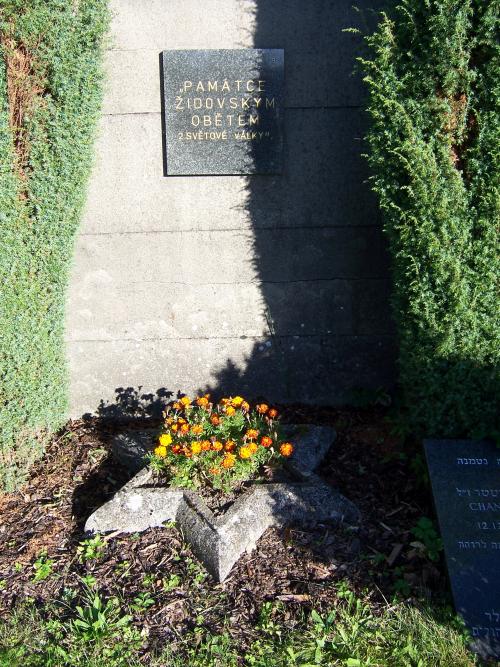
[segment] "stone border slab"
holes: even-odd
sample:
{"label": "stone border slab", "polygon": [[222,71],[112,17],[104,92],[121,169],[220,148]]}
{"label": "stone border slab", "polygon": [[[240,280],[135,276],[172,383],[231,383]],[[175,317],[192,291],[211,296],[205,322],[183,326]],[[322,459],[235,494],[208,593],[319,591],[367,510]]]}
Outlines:
{"label": "stone border slab", "polygon": [[[354,504],[321,480],[314,471],[328,451],[336,436],[334,429],[318,426],[291,426],[288,436],[293,438],[295,446],[293,461],[288,467],[297,480],[296,482],[269,484],[255,484],[232,504],[228,511],[216,517],[198,494],[192,491],[175,490],[153,486],[152,471],[144,467],[108,502],[91,515],[85,525],[85,530],[92,532],[138,532],[151,527],[158,527],[169,521],[175,521],[198,558],[217,581],[223,581],[242,554],[252,550],[263,533],[271,526],[281,527],[293,523],[308,526],[319,522],[355,524],[360,520],[359,510]],[[155,432],[150,430],[121,434],[114,439],[113,454],[133,472],[143,465],[144,456],[153,446]]]}

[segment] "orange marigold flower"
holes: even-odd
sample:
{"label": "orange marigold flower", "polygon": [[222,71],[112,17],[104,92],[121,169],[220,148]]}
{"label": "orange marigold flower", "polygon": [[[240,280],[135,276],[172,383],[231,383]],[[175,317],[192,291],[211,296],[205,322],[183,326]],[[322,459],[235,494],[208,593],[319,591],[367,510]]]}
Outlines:
{"label": "orange marigold flower", "polygon": [[178,417],[177,422],[179,425],[187,423],[186,421],[187,420],[182,417]]}
{"label": "orange marigold flower", "polygon": [[175,455],[179,454],[182,450],[182,449],[181,445],[177,444],[173,444],[171,448],[172,453],[177,454]]}
{"label": "orange marigold flower", "polygon": [[278,410],[275,408],[270,408],[267,414],[271,419],[275,419],[278,415]]}
{"label": "orange marigold flower", "polygon": [[247,446],[242,446],[239,450],[239,455],[242,459],[246,459],[251,457],[252,453],[249,447]]}
{"label": "orange marigold flower", "polygon": [[182,409],[182,408],[181,404],[177,401],[175,401],[174,403],[173,401],[172,407],[177,410]]}
{"label": "orange marigold flower", "polygon": [[257,429],[252,429],[252,428],[247,430],[245,436],[250,439],[254,439],[257,438],[259,433]]}
{"label": "orange marigold flower", "polygon": [[256,453],[258,449],[258,448],[257,444],[253,441],[251,441],[247,446],[250,451],[252,455]]}
{"label": "orange marigold flower", "polygon": [[215,440],[212,444],[211,447],[213,451],[221,451],[223,448],[223,444],[219,441]]}
{"label": "orange marigold flower", "polygon": [[207,394],[205,395],[196,399],[196,404],[200,407],[204,407],[208,406],[209,402],[209,394]]}
{"label": "orange marigold flower", "polygon": [[256,409],[260,414],[264,414],[268,411],[269,407],[267,404],[263,403],[256,405]]}
{"label": "orange marigold flower", "polygon": [[232,416],[234,415],[236,411],[234,407],[230,405],[229,405],[225,407],[225,412],[228,416]]}
{"label": "orange marigold flower", "polygon": [[272,438],[268,436],[263,436],[261,439],[261,443],[260,443],[262,446],[267,448],[271,446],[273,442]]}
{"label": "orange marigold flower", "polygon": [[227,452],[231,452],[235,450],[236,444],[233,440],[227,440],[224,446],[224,450]]}
{"label": "orange marigold flower", "polygon": [[182,451],[183,455],[187,458],[191,458],[192,457],[192,453],[190,449],[186,447],[184,447]]}
{"label": "orange marigold flower", "polygon": [[200,454],[202,450],[202,448],[201,443],[197,441],[193,441],[192,443],[191,441],[191,452],[196,455]]}
{"label": "orange marigold flower", "polygon": [[214,467],[213,467],[209,469],[209,472],[214,475],[219,475],[221,472],[220,468]]}
{"label": "orange marigold flower", "polygon": [[180,403],[184,408],[189,406],[190,405],[192,401],[191,400],[188,396],[183,396],[179,401]]}
{"label": "orange marigold flower", "polygon": [[238,407],[242,405],[244,401],[244,400],[241,396],[237,396],[233,398],[232,397],[231,402],[234,407]]}
{"label": "orange marigold flower", "polygon": [[247,401],[243,401],[241,405],[241,407],[242,411],[247,412],[250,410],[250,405]]}
{"label": "orange marigold flower", "polygon": [[233,467],[235,463],[236,458],[234,455],[230,454],[226,454],[221,464],[223,468],[228,469]]}
{"label": "orange marigold flower", "polygon": [[174,418],[173,417],[169,417],[165,419],[165,423],[167,426],[172,424],[174,422]]}
{"label": "orange marigold flower", "polygon": [[293,446],[290,442],[286,442],[281,444],[280,448],[280,452],[283,456],[288,457],[293,453]]}
{"label": "orange marigold flower", "polygon": [[180,430],[181,434],[186,434],[189,432],[190,428],[189,424],[185,423],[183,423],[182,425],[181,423]]}
{"label": "orange marigold flower", "polygon": [[162,445],[158,445],[154,450],[154,454],[157,456],[161,458],[165,458],[167,455],[167,447]]}
{"label": "orange marigold flower", "polygon": [[216,426],[220,424],[220,417],[216,414],[212,414],[210,417],[210,421],[212,425]]}
{"label": "orange marigold flower", "polygon": [[203,426],[200,424],[196,424],[191,427],[191,432],[196,435],[198,435],[202,434],[203,430]]}
{"label": "orange marigold flower", "polygon": [[231,399],[227,398],[223,398],[219,401],[220,405],[224,406],[228,405],[231,401]]}
{"label": "orange marigold flower", "polygon": [[211,446],[211,442],[208,440],[203,440],[202,442],[201,440],[201,445],[202,451],[206,451],[210,450]]}

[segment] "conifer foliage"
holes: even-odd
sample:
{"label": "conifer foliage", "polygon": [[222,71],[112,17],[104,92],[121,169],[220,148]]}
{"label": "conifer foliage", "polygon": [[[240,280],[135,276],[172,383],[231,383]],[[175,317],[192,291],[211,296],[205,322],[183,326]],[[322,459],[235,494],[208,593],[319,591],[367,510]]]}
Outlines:
{"label": "conifer foliage", "polygon": [[393,310],[399,333],[399,364],[405,422],[416,435],[449,437],[498,435],[498,358],[500,351],[498,308],[498,234],[500,202],[499,173],[500,131],[500,74],[499,1],[493,0],[401,0],[392,15],[383,13],[376,32],[367,38],[371,55],[360,60],[369,92],[368,112],[372,120],[368,140],[372,186],[379,200],[392,259],[393,283]]}
{"label": "conifer foliage", "polygon": [[42,434],[60,426],[66,411],[66,379],[63,336],[64,326],[64,300],[72,251],[90,169],[94,131],[100,108],[102,39],[107,25],[106,0],[0,0],[0,401],[0,488],[13,489],[23,477],[30,463],[41,451]]}

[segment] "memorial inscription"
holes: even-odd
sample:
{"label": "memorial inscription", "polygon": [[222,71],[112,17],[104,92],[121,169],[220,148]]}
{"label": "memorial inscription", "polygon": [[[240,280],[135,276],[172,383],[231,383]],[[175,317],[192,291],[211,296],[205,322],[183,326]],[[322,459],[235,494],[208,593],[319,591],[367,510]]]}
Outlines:
{"label": "memorial inscription", "polygon": [[284,53],[282,49],[245,49],[239,50],[167,50],[162,52],[164,129],[167,175],[252,174],[266,174],[281,173],[283,137],[283,83]]}
{"label": "memorial inscription", "polygon": [[492,442],[484,441],[479,442],[442,440],[428,440],[424,443],[435,503],[443,541],[450,581],[456,608],[463,618],[473,637],[473,648],[482,655],[500,657],[500,451]]}

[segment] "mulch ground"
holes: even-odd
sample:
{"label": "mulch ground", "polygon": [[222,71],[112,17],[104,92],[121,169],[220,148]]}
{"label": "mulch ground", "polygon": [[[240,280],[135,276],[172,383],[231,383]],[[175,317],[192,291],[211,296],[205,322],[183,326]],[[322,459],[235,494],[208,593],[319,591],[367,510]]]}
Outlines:
{"label": "mulch ground", "polygon": [[[77,578],[92,574],[102,595],[119,595],[136,609],[136,618],[151,647],[180,639],[198,623],[216,633],[226,628],[244,647],[253,639],[259,610],[264,602],[280,602],[280,617],[290,628],[299,623],[305,607],[325,610],[336,602],[336,580],[347,580],[357,593],[369,591],[373,604],[382,608],[397,590],[404,596],[444,598],[448,595],[443,558],[433,564],[415,545],[411,530],[422,516],[433,516],[430,491],[418,469],[418,451],[391,434],[385,408],[342,409],[289,406],[283,409],[283,422],[327,424],[337,428],[337,439],[320,471],[321,476],[359,506],[364,520],[358,530],[321,525],[310,531],[292,527],[280,531],[269,529],[260,540],[257,549],[241,558],[224,584],[216,584],[197,562],[175,527],[152,529],[136,535],[107,535],[103,556],[81,563],[76,548],[85,537],[82,529],[88,514],[111,497],[130,476],[109,454],[112,436],[130,425],[107,425],[97,420],[72,422],[52,441],[43,460],[34,467],[30,479],[18,493],[0,496],[0,537],[2,544],[0,559],[0,618],[7,616],[16,603],[30,596],[40,605],[49,600],[71,600],[71,591],[81,587]],[[34,584],[34,563],[44,551],[53,562],[53,576]]]}

